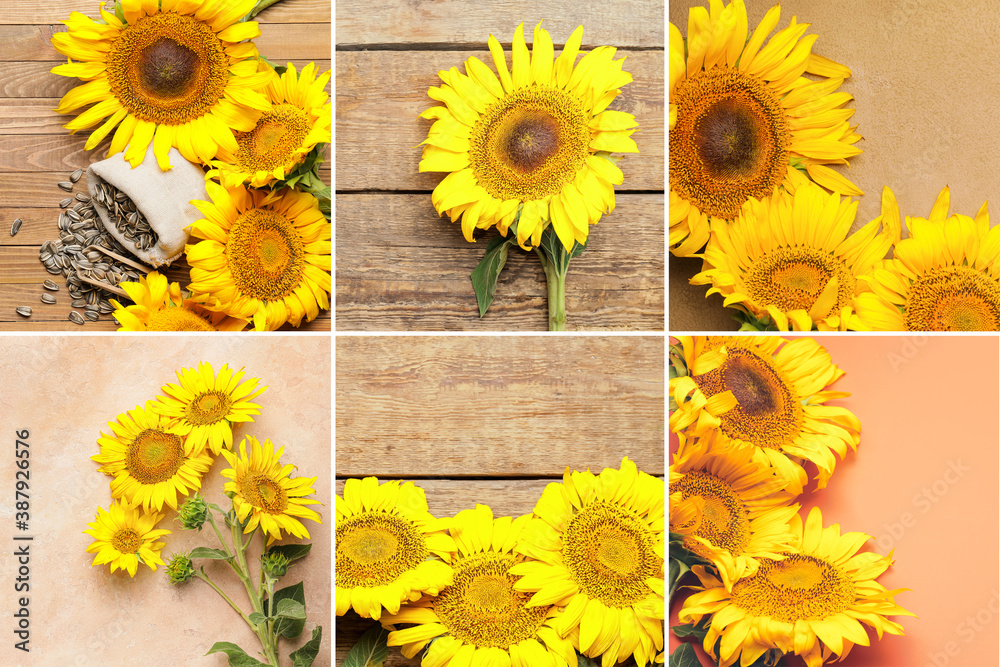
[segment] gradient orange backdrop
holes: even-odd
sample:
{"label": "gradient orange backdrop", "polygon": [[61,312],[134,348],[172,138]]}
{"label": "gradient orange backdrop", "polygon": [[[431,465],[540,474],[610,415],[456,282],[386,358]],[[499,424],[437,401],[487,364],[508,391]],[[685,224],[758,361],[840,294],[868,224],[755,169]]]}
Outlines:
{"label": "gradient orange backdrop", "polygon": [[[841,336],[810,335],[828,349],[835,363],[847,373],[832,386],[853,396],[830,404],[850,408],[862,422],[861,441],[857,453],[840,462],[826,489],[816,492],[812,482],[800,499],[803,518],[812,506],[821,507],[825,525],[839,522],[843,531],[863,531],[874,537],[865,548],[885,554],[894,549],[895,565],[878,580],[888,588],[911,588],[896,597],[896,602],[920,618],[899,617],[907,636],[885,635],[881,642],[871,630],[872,647],[857,646],[841,664],[847,667],[994,667],[1000,663],[1000,578],[998,572],[1000,545],[1000,428],[1000,370],[1000,339],[995,336]],[[682,598],[680,594],[671,606],[670,625],[675,625]],[[698,648],[704,666],[715,664]],[[799,658],[786,658],[787,665],[803,665]],[[671,632],[670,651],[678,644]],[[816,468],[806,465],[812,479]]]}

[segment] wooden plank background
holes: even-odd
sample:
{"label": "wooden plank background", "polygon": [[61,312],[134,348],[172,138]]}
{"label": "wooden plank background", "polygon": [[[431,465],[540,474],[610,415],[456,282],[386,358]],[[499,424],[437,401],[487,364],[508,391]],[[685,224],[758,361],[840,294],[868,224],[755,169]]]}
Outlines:
{"label": "wooden plank background", "polygon": [[347,0],[338,3],[336,36],[337,246],[337,330],[546,330],[548,321],[544,275],[536,255],[512,250],[489,313],[481,320],[469,275],[482,256],[490,231],[474,245],[465,242],[458,225],[437,216],[428,196],[444,174],[416,172],[429,122],[417,117],[424,109],[437,104],[426,95],[428,87],[439,84],[438,70],[460,67],[471,55],[492,63],[485,41],[491,33],[509,50],[515,27],[523,19],[527,40],[539,19],[552,37],[557,50],[577,25],[584,24],[583,49],[605,44],[618,46],[634,79],[611,106],[634,114],[641,128],[634,136],[641,153],[625,155],[620,163],[626,182],[617,188],[617,209],[591,229],[588,251],[572,261],[567,280],[567,330],[662,330],[664,325],[664,108],[663,2],[656,0],[614,5],[593,0],[568,6],[555,0],[490,3],[488,11],[470,11],[470,5],[456,0],[417,2]]}
{"label": "wooden plank background", "polygon": [[[599,470],[619,466],[624,455],[635,461],[641,470],[661,477],[664,473],[664,338],[660,336],[608,336],[560,337],[556,348],[550,336],[338,337],[336,344],[336,459],[337,493],[342,495],[345,478],[374,475],[380,478],[412,480],[424,489],[434,516],[450,516],[479,502],[491,505],[496,516],[530,513],[546,484],[561,480],[564,468]],[[342,664],[345,655],[372,621],[358,618],[353,611],[337,619],[336,664]],[[386,666],[419,665],[392,649]]]}
{"label": "wooden plank background", "polygon": [[[0,331],[14,330],[45,331],[63,330],[88,332],[117,329],[117,324],[110,315],[81,327],[67,320],[70,300],[61,276],[52,278],[61,286],[53,306],[39,302],[42,281],[50,276],[38,260],[38,250],[43,241],[58,238],[58,202],[67,195],[55,185],[76,168],[104,159],[110,138],[91,151],[84,150],[88,132],[70,136],[62,126],[74,116],[54,112],[60,97],[78,84],[80,80],[50,74],[51,68],[67,60],[51,46],[51,34],[66,30],[60,23],[74,10],[96,17],[98,3],[64,0],[40,3],[23,0],[4,0],[0,5]],[[330,21],[332,12],[330,0],[283,0],[258,15],[263,35],[254,41],[262,54],[279,63],[293,62],[298,68],[314,60],[321,72],[331,69]],[[189,282],[188,265],[181,260],[165,272],[170,281]],[[303,325],[302,330],[331,330],[331,318],[328,310],[311,323]],[[13,309],[25,304],[35,311],[29,320],[18,316]],[[15,217],[24,220],[21,232],[13,238],[8,230]],[[320,171],[325,182],[331,182],[331,172],[328,161]],[[77,186],[75,191],[85,191],[85,178]]]}

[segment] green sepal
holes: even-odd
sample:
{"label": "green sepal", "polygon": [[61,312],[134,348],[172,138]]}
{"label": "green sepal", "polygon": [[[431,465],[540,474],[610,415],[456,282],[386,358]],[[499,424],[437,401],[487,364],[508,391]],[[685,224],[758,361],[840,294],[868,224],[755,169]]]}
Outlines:
{"label": "green sepal", "polygon": [[668,599],[672,599],[674,594],[679,587],[683,578],[695,565],[712,566],[712,564],[694,552],[683,546],[683,535],[671,532],[669,540],[669,595]]}
{"label": "green sepal", "polygon": [[388,632],[380,624],[376,623],[362,636],[350,651],[344,661],[342,667],[382,667],[388,656],[388,648],[387,644]]}
{"label": "green sepal", "polygon": [[219,549],[203,547],[197,547],[189,553],[189,558],[194,559],[198,558],[205,559],[211,559],[228,560],[234,557]]}
{"label": "green sepal", "polygon": [[269,667],[268,665],[248,655],[245,651],[235,644],[228,642],[216,642],[205,655],[209,655],[213,653],[221,652],[226,654],[228,658],[228,663],[230,667]]}
{"label": "green sepal", "polygon": [[245,22],[253,20],[261,11],[280,1],[281,0],[259,0],[250,11],[238,21],[241,22]]}
{"label": "green sepal", "polygon": [[310,667],[318,654],[322,637],[322,626],[318,626],[313,629],[311,639],[289,656],[293,662],[293,667]]}
{"label": "green sepal", "polygon": [[470,276],[476,295],[481,319],[485,315],[495,296],[500,274],[507,260],[509,247],[516,244],[516,235],[510,232],[508,237],[498,236],[491,239],[487,245],[485,253],[482,259],[472,272]]}
{"label": "green sepal", "polygon": [[294,544],[276,545],[269,548],[267,552],[273,554],[281,554],[291,562],[303,558],[309,554],[312,545],[309,542],[304,544]]}
{"label": "green sepal", "polygon": [[580,255],[586,248],[586,243],[582,244],[575,242],[570,252],[567,252],[564,246],[558,237],[553,227],[550,225],[543,230],[539,246],[559,274],[565,275],[570,260]]}
{"label": "green sepal", "polygon": [[577,653],[577,659],[578,667],[598,667],[599,663],[590,658],[579,653]]}
{"label": "green sepal", "polygon": [[732,318],[741,324],[739,331],[744,332],[750,331],[754,332],[767,331],[777,331],[779,330],[769,316],[758,318],[752,314],[741,309],[736,308]]}

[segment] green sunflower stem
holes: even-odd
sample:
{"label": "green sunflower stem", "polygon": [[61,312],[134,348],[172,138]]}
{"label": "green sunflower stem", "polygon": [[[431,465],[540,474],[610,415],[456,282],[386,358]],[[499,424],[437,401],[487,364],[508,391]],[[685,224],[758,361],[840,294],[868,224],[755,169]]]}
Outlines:
{"label": "green sunflower stem", "polygon": [[252,624],[248,617],[238,605],[216,584],[211,579],[204,571],[203,568],[199,571],[195,570],[194,576],[200,579],[208,584],[241,616],[246,623],[252,627]]}
{"label": "green sunflower stem", "polygon": [[540,248],[535,249],[541,260],[547,283],[547,297],[549,316],[549,331],[565,331],[566,318],[565,303],[565,280],[568,267],[568,260],[560,267],[554,262],[549,260]]}

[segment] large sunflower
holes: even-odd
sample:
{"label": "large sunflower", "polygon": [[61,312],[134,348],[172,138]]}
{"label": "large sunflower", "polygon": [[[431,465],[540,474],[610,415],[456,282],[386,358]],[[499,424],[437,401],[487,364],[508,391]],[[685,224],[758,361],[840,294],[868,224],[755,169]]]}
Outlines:
{"label": "large sunflower", "polygon": [[883,199],[883,214],[849,236],[858,203],[824,191],[817,185],[808,182],[793,193],[778,191],[768,198],[748,201],[734,223],[712,220],[712,235],[704,254],[704,270],[689,280],[694,285],[712,285],[707,294],[719,293],[725,297],[724,306],[734,305],[750,315],[752,323],[760,327],[773,326],[780,330],[845,330],[856,323],[854,308],[855,295],[867,287],[858,278],[871,272],[899,238],[898,210],[890,191]]}
{"label": "large sunflower", "polygon": [[418,600],[423,594],[436,595],[453,581],[453,570],[448,564],[457,548],[454,540],[446,531],[452,521],[434,517],[429,513],[426,498],[422,489],[409,482],[390,481],[380,485],[375,477],[347,479],[343,497],[336,497],[336,542],[335,563],[336,615],[344,615],[352,607],[360,616],[379,620],[383,609],[393,614],[398,613],[403,602]]}
{"label": "large sunflower", "polygon": [[[789,549],[793,537],[787,524],[800,507],[791,503],[795,497],[785,489],[789,482],[775,474],[775,469],[754,461],[754,447],[743,444],[722,443],[713,430],[698,440],[690,440],[680,433],[680,446],[670,469],[671,510],[670,514],[671,532],[686,533],[683,546],[715,564],[726,582],[732,581],[738,572],[756,572],[756,557],[778,558]],[[695,498],[700,500],[697,526],[692,530],[684,531],[690,520],[685,502]]]}
{"label": "large sunflower", "polygon": [[104,122],[89,138],[85,148],[92,149],[117,126],[108,154],[118,153],[130,145],[125,157],[134,167],[141,163],[151,141],[160,169],[170,169],[168,150],[173,145],[189,161],[208,163],[221,147],[236,152],[237,146],[233,131],[251,131],[261,113],[272,106],[261,91],[275,73],[256,71],[257,47],[243,41],[261,35],[256,22],[239,22],[254,6],[256,0],[161,0],[120,0],[120,13],[116,15],[100,9],[100,23],[75,11],[66,22],[68,32],[54,34],[51,41],[57,50],[71,59],[69,63],[53,68],[52,73],[83,79],[86,83],[71,90],[62,99],[56,111],[67,113],[96,102],[65,126],[73,132]]}
{"label": "large sunflower", "polygon": [[113,501],[107,511],[99,507],[94,522],[88,524],[88,529],[82,532],[93,537],[94,541],[85,549],[88,554],[97,552],[92,565],[110,564],[112,574],[118,569],[129,572],[130,577],[135,577],[139,563],[146,565],[155,571],[157,565],[165,565],[160,555],[165,543],[156,540],[172,532],[165,529],[155,529],[155,525],[163,518],[163,514],[146,512],[139,508],[130,508]]}
{"label": "large sunflower", "polygon": [[[860,422],[848,409],[824,405],[827,400],[848,397],[850,393],[826,390],[845,373],[833,364],[829,353],[812,339],[799,338],[789,342],[774,336],[706,337],[679,337],[690,374],[670,380],[670,394],[675,395],[677,386],[694,383],[702,395],[710,397],[731,392],[736,404],[733,408],[713,413],[706,409],[685,416],[686,430],[699,436],[717,429],[724,440],[754,445],[756,460],[778,469],[777,474],[789,481],[788,492],[798,495],[808,480],[800,461],[809,460],[817,466],[817,488],[824,488],[836,466],[834,452],[843,459],[849,446],[854,451],[859,441]],[[714,361],[712,368],[698,360],[703,355]],[[671,429],[680,425],[671,420]]]}
{"label": "large sunflower", "polygon": [[[295,537],[308,539],[310,534],[300,520],[308,519],[322,524],[321,515],[306,506],[320,502],[306,497],[315,492],[312,486],[316,478],[294,477],[290,474],[297,468],[292,464],[281,465],[280,458],[284,451],[284,446],[275,451],[270,439],[262,444],[252,436],[246,436],[240,444],[238,453],[223,449],[222,454],[231,467],[220,473],[227,481],[224,488],[227,494],[232,494],[233,506],[241,523],[246,522],[244,533],[251,533],[259,526],[266,535],[268,545],[283,538],[282,531]],[[249,453],[246,446],[249,441]]]}
{"label": "large sunflower", "polygon": [[212,459],[206,454],[194,451],[174,427],[170,426],[170,420],[157,414],[152,407],[152,401],[147,401],[144,408],[138,406],[108,423],[113,435],[102,434],[98,441],[102,452],[90,458],[102,464],[98,470],[114,478],[111,482],[112,497],[131,507],[142,506],[145,511],[160,510],[166,505],[173,509],[177,509],[177,499],[201,487],[201,476],[211,467]]}
{"label": "large sunflower", "polygon": [[459,512],[452,522],[450,531],[459,551],[453,562],[454,582],[434,597],[426,597],[382,618],[382,624],[416,623],[415,627],[391,632],[388,639],[389,646],[402,646],[402,653],[411,659],[433,639],[421,662],[423,666],[447,667],[474,664],[486,667],[563,667],[576,661],[572,642],[561,637],[552,627],[551,608],[546,606],[526,606],[531,595],[514,589],[517,578],[510,573],[510,568],[525,559],[512,551],[531,516],[494,518],[489,506],[477,505],[476,509]]}
{"label": "large sunflower", "polygon": [[317,77],[315,63],[307,64],[299,75],[293,64],[289,63],[285,72],[267,85],[266,92],[273,106],[261,116],[252,130],[236,134],[238,150],[231,152],[225,147],[220,148],[218,160],[212,162],[213,169],[208,176],[218,176],[222,185],[228,188],[246,184],[258,188],[285,179],[319,143],[329,143],[331,139],[331,105],[325,88],[330,78],[329,71]]}
{"label": "large sunflower", "polygon": [[[837,90],[851,69],[811,52],[816,35],[802,36],[810,24],[797,24],[795,18],[764,45],[765,39],[778,24],[781,6],[771,8],[749,38],[746,9],[742,0],[735,0],[727,6],[716,0],[710,3],[710,10],[698,6],[690,9],[686,42],[677,27],[670,23],[669,114],[670,247],[674,255],[691,256],[708,242],[710,221],[735,220],[745,202],[770,196],[779,186],[792,191],[811,179],[825,188],[846,195],[859,195],[863,192],[825,164],[840,163],[862,151],[853,145],[861,138],[847,122],[855,110],[842,108],[853,97]],[[819,76],[816,81],[803,77],[804,72]]]}
{"label": "large sunflower", "polygon": [[174,425],[178,433],[186,437],[194,451],[202,451],[209,448],[213,455],[218,455],[222,449],[231,449],[233,442],[232,425],[237,422],[253,422],[253,415],[260,415],[260,406],[250,401],[263,393],[268,387],[256,387],[260,379],[254,378],[239,384],[245,373],[242,369],[235,372],[224,363],[217,376],[209,362],[200,362],[197,369],[191,368],[176,372],[180,384],[167,384],[160,389],[168,395],[159,397],[153,407],[158,413],[175,420]]}
{"label": "large sunflower", "polygon": [[451,172],[435,188],[431,199],[439,214],[448,214],[454,222],[461,216],[463,235],[472,242],[474,229],[495,226],[505,237],[516,220],[517,240],[522,247],[538,245],[544,228],[550,224],[567,251],[587,240],[589,227],[614,208],[614,186],[623,183],[623,174],[610,156],[610,152],[639,152],[630,136],[637,126],[632,114],[606,109],[632,75],[622,71],[623,59],[613,60],[616,48],[601,46],[586,54],[574,69],[582,37],[582,25],[574,31],[557,59],[548,31],[535,26],[531,56],[524,41],[523,23],[514,31],[512,69],[508,70],[502,45],[491,35],[488,44],[499,77],[475,56],[468,59],[464,76],[455,68],[438,72],[445,85],[430,88],[427,95],[445,104],[425,110],[420,117],[436,120],[425,141],[419,171]]}
{"label": "large sunflower", "polygon": [[585,472],[564,472],[563,483],[549,483],[535,507],[533,516],[514,550],[532,559],[511,567],[510,574],[523,575],[514,585],[515,590],[534,593],[528,606],[561,605],[550,625],[563,637],[571,637],[575,648],[588,657],[602,656],[603,667],[609,667],[633,654],[638,665],[652,664],[663,644],[664,592],[664,482],[640,471],[626,456],[619,470],[607,468],[598,476]]}
{"label": "large sunflower", "polygon": [[949,215],[950,191],[946,186],[938,197],[928,219],[906,217],[909,236],[896,245],[893,258],[880,263],[866,280],[873,291],[858,295],[856,329],[929,331],[1000,331],[1000,227],[990,228],[987,204],[983,204],[974,219],[964,215]]}
{"label": "large sunflower", "polygon": [[297,328],[304,317],[308,321],[315,319],[321,309],[329,309],[332,225],[319,210],[317,199],[310,194],[286,188],[278,191],[250,190],[240,186],[228,190],[209,180],[205,185],[212,202],[197,201],[193,203],[205,217],[191,225],[191,234],[204,240],[186,247],[186,255],[191,268],[190,291],[217,299],[221,310],[236,318],[252,318],[256,330],[275,330],[287,321]]}
{"label": "large sunflower", "polygon": [[894,615],[914,615],[894,603],[894,596],[905,589],[888,590],[874,580],[892,564],[892,558],[872,553],[856,553],[870,537],[863,533],[841,533],[837,524],[824,529],[819,508],[812,508],[804,527],[798,514],[792,520],[796,550],[781,560],[761,559],[756,574],[742,578],[730,585],[722,583],[700,566],[693,568],[703,586],[686,599],[680,614],[681,622],[698,623],[706,614],[711,616],[710,626],[704,641],[705,651],[714,656],[715,643],[721,637],[720,666],[727,667],[739,660],[741,665],[749,665],[772,648],[801,656],[809,667],[819,667],[834,655],[845,657],[856,643],[868,647],[870,639],[861,622],[875,629],[880,640],[885,632],[902,636],[903,628],[886,617]]}
{"label": "large sunflower", "polygon": [[112,314],[120,326],[119,331],[241,331],[247,326],[247,319],[231,317],[211,309],[204,303],[210,300],[204,296],[197,298],[185,297],[178,283],[169,283],[166,277],[154,271],[145,276],[139,276],[139,283],[125,282],[118,284],[135,304],[126,306],[116,300],[110,300],[115,309]]}

